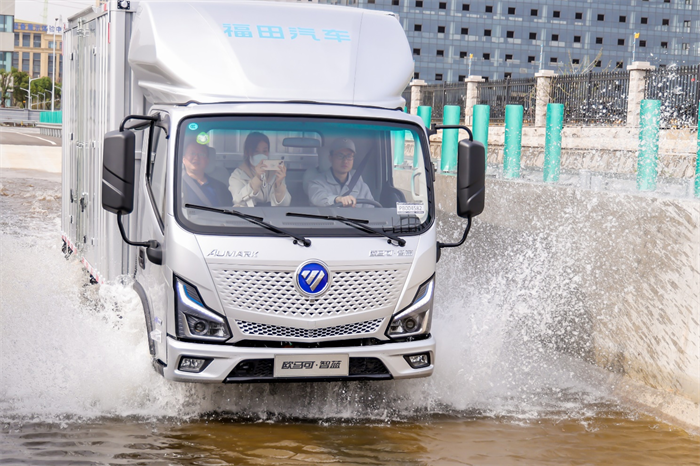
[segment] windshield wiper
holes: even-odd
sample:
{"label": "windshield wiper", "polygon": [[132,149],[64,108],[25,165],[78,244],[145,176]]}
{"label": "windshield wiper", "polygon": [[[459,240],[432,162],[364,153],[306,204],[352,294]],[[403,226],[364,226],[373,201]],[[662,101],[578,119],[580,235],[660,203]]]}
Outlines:
{"label": "windshield wiper", "polygon": [[316,219],[333,221],[337,221],[367,233],[383,236],[395,242],[401,247],[405,246],[406,242],[405,240],[397,236],[386,233],[382,231],[376,230],[366,225],[370,222],[367,220],[350,218],[339,216],[331,216],[310,214],[291,212],[287,212],[286,216]]}
{"label": "windshield wiper", "polygon": [[254,224],[276,233],[294,238],[294,244],[298,244],[307,247],[311,246],[311,241],[305,237],[296,235],[264,221],[263,218],[239,212],[240,211],[232,210],[222,209],[190,204],[185,204],[185,207],[188,208],[212,212],[238,217],[248,221]]}

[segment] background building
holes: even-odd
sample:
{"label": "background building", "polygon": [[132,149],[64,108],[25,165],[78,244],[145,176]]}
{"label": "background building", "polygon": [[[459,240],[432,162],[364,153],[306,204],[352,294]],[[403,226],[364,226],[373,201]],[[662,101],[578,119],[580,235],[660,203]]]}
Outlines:
{"label": "background building", "polygon": [[[632,62],[634,53],[636,61],[648,61],[657,66],[696,64],[700,61],[700,2],[696,0],[614,0],[594,2],[583,0],[545,0],[541,2],[521,0],[331,0],[322,2],[389,11],[397,13],[408,37],[415,59],[415,77],[430,82],[455,82],[470,74],[492,79],[530,77],[541,68],[567,74],[623,68]],[[471,74],[468,68],[471,55]],[[635,32],[640,34],[635,42]]]}
{"label": "background building", "polygon": [[59,25],[55,30],[53,25],[48,26],[40,23],[18,21],[14,21],[14,51],[12,55],[12,67],[29,74],[31,78],[44,77],[53,78],[54,42],[55,36],[56,48],[55,54],[57,62],[56,75],[56,81],[60,82],[62,78],[62,29]]}
{"label": "background building", "polygon": [[14,49],[13,44],[13,28],[15,9],[15,0],[0,0],[0,70],[11,71],[12,55]]}

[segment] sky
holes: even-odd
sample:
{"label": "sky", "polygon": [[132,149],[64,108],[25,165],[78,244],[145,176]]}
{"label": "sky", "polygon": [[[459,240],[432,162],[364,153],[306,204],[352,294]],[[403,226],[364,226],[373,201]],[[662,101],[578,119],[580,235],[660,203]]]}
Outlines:
{"label": "sky", "polygon": [[[64,22],[71,16],[87,7],[95,4],[95,0],[48,0],[48,8],[47,23],[52,26],[54,19],[62,15]],[[43,23],[42,17],[45,1],[43,0],[15,0],[15,21],[22,20]]]}

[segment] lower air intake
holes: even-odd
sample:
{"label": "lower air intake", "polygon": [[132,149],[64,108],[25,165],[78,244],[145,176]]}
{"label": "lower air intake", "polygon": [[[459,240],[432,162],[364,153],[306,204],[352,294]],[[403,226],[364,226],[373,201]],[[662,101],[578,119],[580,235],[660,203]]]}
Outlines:
{"label": "lower air intake", "polygon": [[255,359],[245,360],[239,363],[227,377],[224,382],[228,383],[243,382],[273,382],[277,381],[324,380],[340,379],[345,380],[364,380],[368,379],[377,380],[384,380],[393,378],[390,373],[382,361],[377,358],[363,358],[349,358],[349,373],[348,377],[337,377],[325,379],[317,378],[290,379],[286,378],[275,378],[273,373],[274,369],[274,359]]}

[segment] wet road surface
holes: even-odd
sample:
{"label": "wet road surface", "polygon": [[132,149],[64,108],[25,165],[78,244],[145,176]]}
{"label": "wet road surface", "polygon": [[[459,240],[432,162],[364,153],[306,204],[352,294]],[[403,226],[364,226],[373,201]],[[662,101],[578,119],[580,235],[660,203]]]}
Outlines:
{"label": "wet road surface", "polygon": [[440,363],[429,379],[372,383],[217,385],[179,384],[165,381],[151,369],[142,317],[127,283],[92,287],[76,258],[63,259],[60,246],[60,182],[19,177],[0,177],[0,436],[0,464],[54,465],[77,464],[222,465],[290,464],[519,465],[700,465],[700,438],[624,406],[611,396],[605,375],[594,368],[549,352],[515,319],[512,328],[497,328],[510,320],[497,309],[470,303],[470,314],[444,290],[435,299],[443,314],[437,315],[433,328],[439,339]]}

